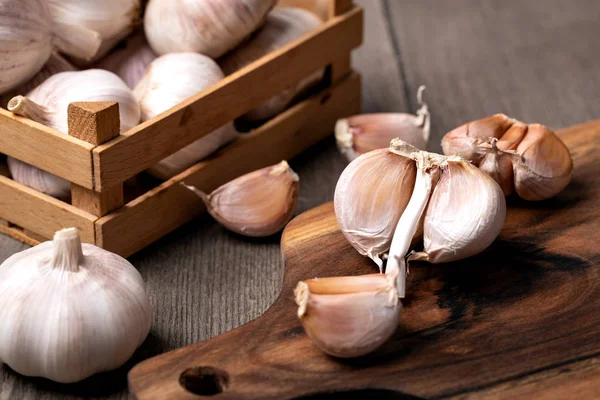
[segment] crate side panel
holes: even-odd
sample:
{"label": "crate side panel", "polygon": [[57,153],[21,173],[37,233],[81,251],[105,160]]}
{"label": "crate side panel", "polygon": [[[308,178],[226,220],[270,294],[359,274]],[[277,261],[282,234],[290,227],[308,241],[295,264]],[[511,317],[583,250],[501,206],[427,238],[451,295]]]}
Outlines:
{"label": "crate side panel", "polygon": [[358,75],[353,75],[336,86],[326,90],[295,106],[220,152],[213,157],[194,166],[149,192],[129,203],[119,210],[98,220],[96,226],[97,244],[106,249],[125,256],[129,256],[200,214],[205,210],[200,198],[178,184],[183,181],[208,192],[229,181],[245,173],[294,157],[332,132],[334,124],[338,118],[360,112],[360,79]]}
{"label": "crate side panel", "polygon": [[94,149],[95,184],[97,191],[120,183],[229,121],[241,115],[268,98],[313,72],[345,56],[362,42],[362,10],[357,8],[344,15],[332,19],[321,28],[253,63],[204,91],[159,116],[136,127],[110,142]]}

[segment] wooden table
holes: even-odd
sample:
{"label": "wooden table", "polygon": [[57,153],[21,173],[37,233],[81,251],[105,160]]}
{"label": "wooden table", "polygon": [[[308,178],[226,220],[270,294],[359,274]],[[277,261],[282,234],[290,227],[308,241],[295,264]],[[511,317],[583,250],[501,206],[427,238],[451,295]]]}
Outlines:
{"label": "wooden table", "polygon": [[[432,150],[440,150],[439,141],[446,131],[466,121],[501,112],[528,122],[542,122],[556,129],[600,117],[600,63],[598,39],[600,32],[600,2],[593,0],[526,2],[519,0],[456,0],[449,2],[437,0],[357,0],[366,10],[366,42],[354,57],[354,66],[363,74],[363,108],[365,112],[388,111],[415,111],[418,85],[427,84],[426,98],[432,113]],[[148,283],[154,310],[153,326],[149,337],[132,361],[118,371],[97,376],[76,385],[61,385],[40,379],[23,378],[5,367],[0,367],[0,399],[69,399],[88,398],[127,399],[126,374],[136,361],[220,334],[259,316],[276,298],[282,277],[278,237],[259,240],[249,240],[225,231],[208,216],[204,215],[130,258]],[[336,180],[346,164],[337,153],[332,139],[328,139],[291,163],[302,179],[298,213],[332,199]],[[27,247],[0,234],[0,261]],[[591,359],[583,366],[600,377],[596,366],[600,359]]]}

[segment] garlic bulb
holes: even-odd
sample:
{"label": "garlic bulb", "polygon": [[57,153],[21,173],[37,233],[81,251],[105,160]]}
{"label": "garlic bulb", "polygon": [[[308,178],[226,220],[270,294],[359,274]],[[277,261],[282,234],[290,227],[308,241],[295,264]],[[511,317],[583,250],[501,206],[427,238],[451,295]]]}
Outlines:
{"label": "garlic bulb", "polygon": [[20,374],[47,378],[62,383],[77,382],[97,373],[118,368],[126,362],[143,342],[149,332],[151,321],[151,306],[142,277],[128,261],[117,255],[90,244],[81,244],[78,232],[74,227],[56,232],[53,240],[13,255],[0,265],[0,363],[5,363]]}
{"label": "garlic bulb", "polygon": [[119,76],[132,90],[145,73],[147,67],[157,56],[149,46],[143,34],[138,34],[129,38],[124,42],[123,46],[116,49],[96,64],[96,68],[108,70]]}
{"label": "garlic bulb", "polygon": [[[134,94],[140,104],[143,122],[150,119],[165,111],[214,84],[223,78],[223,73],[217,64],[209,58],[200,54],[192,53],[173,53],[159,57],[150,64],[146,72],[134,89]],[[231,121],[164,159],[147,171],[160,179],[168,179],[186,169],[212,153],[225,144],[236,138],[238,134]]]}
{"label": "garlic bulb", "polygon": [[[226,55],[219,63],[225,74],[229,75],[241,69],[256,60],[280,48],[322,25],[322,20],[314,14],[304,9],[289,7],[276,8],[267,16],[264,26],[246,43]],[[279,114],[293,102],[294,98],[319,82],[323,75],[323,70],[319,70],[294,85],[287,88],[279,94],[272,97],[246,114],[244,118],[249,121],[262,121]]]}
{"label": "garlic bulb", "polygon": [[140,0],[105,0],[101,1],[93,0],[46,0],[49,6],[50,11],[54,21],[61,23],[72,24],[97,32],[100,36],[102,42],[100,47],[94,57],[96,60],[105,54],[116,44],[130,33],[141,18],[141,9]]}
{"label": "garlic bulb", "polygon": [[0,0],[0,56],[0,94],[17,87],[33,77],[39,71],[49,58],[54,47],[67,54],[86,59],[91,58],[97,51],[100,45],[100,38],[97,32],[77,26],[67,22],[53,21],[49,8],[45,0]]}
{"label": "garlic bulb", "polygon": [[217,58],[234,48],[261,25],[266,15],[275,4],[277,0],[151,0],[148,5],[144,17],[144,25],[146,36],[153,50],[160,55],[176,52],[197,52],[212,58]]}
{"label": "garlic bulb", "polygon": [[375,350],[388,340],[398,326],[402,306],[395,285],[395,276],[378,274],[360,276],[317,278],[299,282],[295,290],[295,299],[298,306],[298,316],[308,335],[316,346],[329,355],[344,358],[361,356]]}
{"label": "garlic bulb", "polygon": [[208,195],[192,186],[182,185],[194,192],[202,199],[211,215],[221,224],[232,231],[246,236],[257,237],[269,236],[283,229],[293,215],[297,205],[299,188],[299,177],[289,166],[285,160],[281,163],[246,174],[218,188]]}
{"label": "garlic bulb", "polygon": [[402,113],[387,113],[361,114],[338,120],[335,127],[335,136],[339,151],[350,161],[363,154],[376,149],[387,148],[392,139],[398,138],[422,150],[426,150],[428,143],[430,131],[430,115],[427,104],[423,100],[423,93],[426,86],[420,86],[417,95],[417,102],[421,106],[415,115]]}
{"label": "garlic bulb", "polygon": [[[119,102],[119,112],[122,132],[138,125],[140,117],[140,108],[132,92],[119,77],[110,72],[102,70],[88,70],[75,72],[65,72],[54,75],[45,81],[26,96],[18,96],[11,99],[8,105],[8,110],[20,116],[26,117],[46,125],[64,133],[68,133],[68,105],[73,102],[114,101]],[[11,174],[16,181],[57,198],[66,199],[70,196],[70,183],[62,179],[17,160],[9,157],[8,161]]]}
{"label": "garlic bulb", "polygon": [[[336,187],[334,202],[336,217],[343,233],[356,250],[371,257],[381,268],[380,254],[389,250],[386,273],[398,276],[397,290],[401,298],[405,295],[406,258],[417,233],[423,229],[423,249],[410,258],[437,263],[459,260],[484,251],[498,235],[503,225],[506,213],[506,205],[502,191],[494,180],[457,156],[444,156],[419,150],[402,140],[394,139],[388,149],[376,150],[359,157],[349,164],[342,174]],[[367,245],[378,244],[377,251],[365,252]],[[398,205],[396,210],[391,210],[395,204],[384,196],[386,192]],[[412,168],[407,167],[407,161],[416,165]]]}
{"label": "garlic bulb", "polygon": [[508,196],[514,191],[524,200],[543,200],[554,196],[567,186],[570,181],[573,165],[569,150],[555,133],[541,124],[525,124],[500,113],[490,117],[465,124],[453,130],[443,137],[442,146],[445,154],[457,154],[471,161],[487,174],[493,177],[503,189],[504,194]]}

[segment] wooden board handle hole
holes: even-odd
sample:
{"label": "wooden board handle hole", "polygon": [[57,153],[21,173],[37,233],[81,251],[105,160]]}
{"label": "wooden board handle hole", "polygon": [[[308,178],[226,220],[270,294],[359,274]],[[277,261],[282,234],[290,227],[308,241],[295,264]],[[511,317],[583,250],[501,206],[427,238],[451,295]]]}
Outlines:
{"label": "wooden board handle hole", "polygon": [[229,383],[229,374],[225,371],[209,366],[200,366],[186,369],[180,376],[179,382],[182,387],[193,394],[204,396],[213,396],[224,392]]}

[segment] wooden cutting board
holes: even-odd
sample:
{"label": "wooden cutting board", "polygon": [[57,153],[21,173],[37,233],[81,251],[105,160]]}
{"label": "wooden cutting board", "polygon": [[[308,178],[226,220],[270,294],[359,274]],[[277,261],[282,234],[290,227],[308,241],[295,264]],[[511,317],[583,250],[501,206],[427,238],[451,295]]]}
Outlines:
{"label": "wooden cutting board", "polygon": [[[293,289],[298,281],[315,277],[375,273],[375,264],[355,252],[339,231],[331,202],[296,217],[287,227],[281,240],[285,275],[281,295],[265,314],[244,326],[214,338],[149,359],[136,366],[129,374],[129,388],[137,399],[198,399],[198,394],[215,395],[219,399],[358,398],[483,398],[538,399],[571,398],[600,398],[600,120],[566,129],[559,133],[573,154],[575,169],[571,185],[554,199],[542,202],[526,202],[510,198],[506,224],[498,240],[483,254],[460,262],[435,266],[424,263],[411,265],[404,310],[397,331],[391,340],[375,353],[359,359],[341,360],[324,355],[308,339],[296,316]],[[337,392],[327,397],[318,394]]]}

